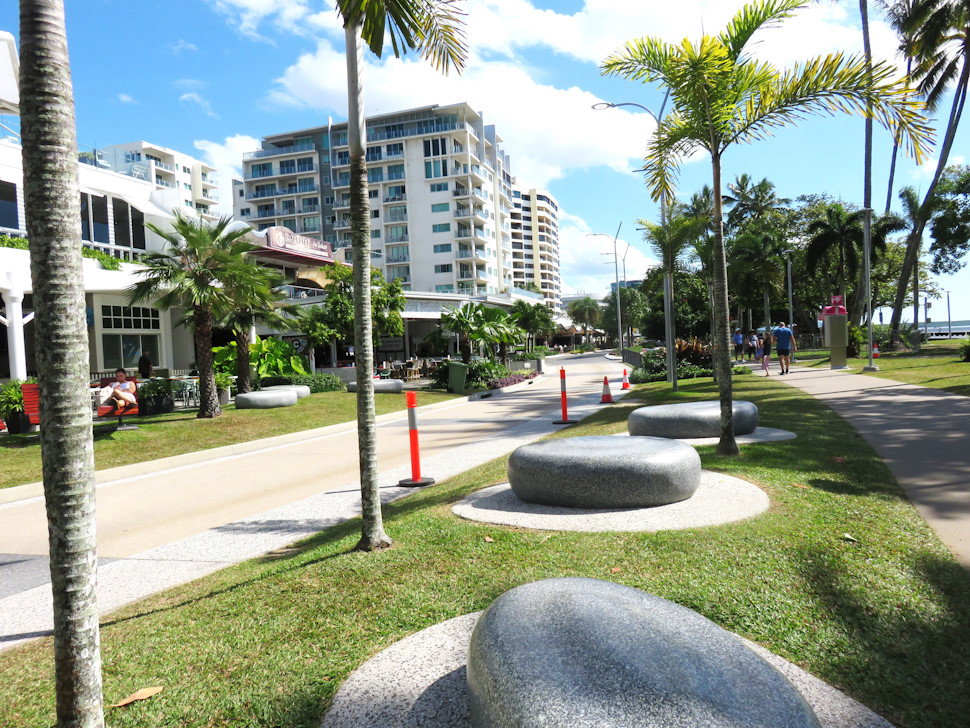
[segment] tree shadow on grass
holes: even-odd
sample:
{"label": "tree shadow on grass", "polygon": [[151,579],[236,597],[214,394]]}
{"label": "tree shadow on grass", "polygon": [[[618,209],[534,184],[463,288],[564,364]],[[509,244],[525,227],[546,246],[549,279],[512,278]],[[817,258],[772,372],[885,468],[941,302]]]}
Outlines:
{"label": "tree shadow on grass", "polygon": [[[833,658],[833,673],[826,676],[830,682],[852,684],[855,696],[899,727],[934,727],[965,725],[970,709],[970,612],[965,608],[970,595],[970,582],[964,569],[954,561],[929,553],[915,555],[910,563],[910,577],[922,583],[922,594],[910,585],[902,595],[871,593],[847,573],[866,568],[859,560],[824,549],[805,550],[800,556],[800,569],[807,585],[838,622],[850,644]],[[849,590],[847,583],[859,585]]]}

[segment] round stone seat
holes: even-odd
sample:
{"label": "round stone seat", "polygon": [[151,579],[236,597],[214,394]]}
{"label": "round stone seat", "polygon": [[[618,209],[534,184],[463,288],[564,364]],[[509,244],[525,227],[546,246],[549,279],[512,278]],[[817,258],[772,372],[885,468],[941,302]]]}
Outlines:
{"label": "round stone seat", "polygon": [[695,449],[684,443],[658,438],[622,438],[606,436],[587,436],[537,442],[518,447],[511,455],[508,464],[508,473],[511,489],[520,500],[534,504],[593,509],[654,507],[685,500],[693,495],[700,483],[701,463]]}
{"label": "round stone seat", "polygon": [[485,610],[474,628],[468,649],[467,676],[471,725],[475,728],[638,726],[645,728],[736,728],[742,727],[819,728],[818,716],[785,676],[736,637],[689,608],[628,586],[589,578],[553,578],[518,586],[499,597]]}
{"label": "round stone seat", "polygon": [[[720,433],[720,404],[718,400],[648,406],[636,409],[628,417],[628,428],[630,435],[677,439],[688,438],[719,437]],[[754,432],[758,425],[758,409],[751,401],[735,400],[733,404],[733,429],[735,435],[746,435]]]}
{"label": "round stone seat", "polygon": [[[404,390],[404,381],[395,379],[385,379],[381,380],[374,380],[373,384],[375,393],[402,393]],[[348,392],[357,392],[357,381],[348,382],[347,389]]]}
{"label": "round stone seat", "polygon": [[286,384],[274,385],[268,387],[264,387],[259,391],[275,391],[290,390],[296,392],[298,399],[308,397],[311,393],[310,387],[306,385]]}
{"label": "round stone seat", "polygon": [[297,403],[297,393],[292,390],[262,390],[245,393],[237,394],[235,398],[235,409],[264,409],[291,406]]}

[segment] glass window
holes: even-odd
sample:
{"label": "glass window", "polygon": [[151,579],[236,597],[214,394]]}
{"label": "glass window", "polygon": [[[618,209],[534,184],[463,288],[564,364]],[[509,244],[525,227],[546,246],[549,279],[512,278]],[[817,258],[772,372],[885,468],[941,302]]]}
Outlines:
{"label": "glass window", "polygon": [[450,223],[442,223],[440,224],[436,224],[432,226],[432,231],[435,233],[449,232],[451,228],[450,227]]}
{"label": "glass window", "polygon": [[89,213],[89,195],[86,193],[81,193],[81,213],[82,235],[82,240],[91,240],[90,232]]}
{"label": "glass window", "polygon": [[112,198],[112,206],[114,221],[114,241],[116,245],[130,247],[131,241],[129,211],[129,206],[124,200],[117,198]]}
{"label": "glass window", "polygon": [[0,227],[5,227],[15,229],[20,229],[17,202],[17,187],[14,183],[0,181]]}
{"label": "glass window", "polygon": [[448,273],[452,272],[453,268],[452,264],[440,264],[434,266],[434,273]]}
{"label": "glass window", "polygon": [[367,175],[368,183],[375,183],[383,181],[384,176],[384,171],[383,167],[376,167],[378,168],[367,169]]}
{"label": "glass window", "polygon": [[431,213],[448,212],[450,208],[450,203],[445,202],[443,203],[436,203],[431,205]]}
{"label": "glass window", "polygon": [[454,284],[442,284],[435,286],[435,292],[454,292]]}
{"label": "glass window", "polygon": [[452,251],[452,247],[451,243],[446,243],[444,244],[438,244],[433,246],[433,253],[448,253]]}
{"label": "glass window", "polygon": [[94,229],[93,239],[95,242],[110,243],[108,221],[107,197],[102,196],[92,196],[91,201]]}
{"label": "glass window", "polygon": [[440,182],[438,183],[432,183],[430,186],[430,192],[441,192],[448,191],[450,185],[446,182]]}

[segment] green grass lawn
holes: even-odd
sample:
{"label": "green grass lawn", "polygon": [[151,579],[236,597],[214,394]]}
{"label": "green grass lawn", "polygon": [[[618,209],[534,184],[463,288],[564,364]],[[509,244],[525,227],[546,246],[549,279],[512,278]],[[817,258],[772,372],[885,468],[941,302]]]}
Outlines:
{"label": "green grass lawn", "polygon": [[[797,431],[797,440],[745,446],[739,458],[717,457],[710,446],[700,450],[705,469],[727,472],[759,484],[771,497],[771,510],[755,519],[733,525],[653,534],[543,532],[466,522],[452,515],[450,505],[470,492],[505,479],[505,457],[385,507],[385,524],[396,545],[383,553],[363,554],[350,551],[359,536],[359,520],[331,528],[304,542],[126,607],[103,620],[102,640],[105,701],[114,702],[142,687],[163,686],[165,691],[147,701],[109,712],[110,726],[316,727],[342,681],[367,658],[405,636],[446,619],[485,608],[509,588],[541,578],[569,575],[603,578],[643,589],[692,608],[728,629],[756,641],[864,702],[901,728],[965,725],[970,709],[970,578],[916,513],[881,460],[844,420],[802,392],[765,378],[738,377],[735,396],[757,402],[763,425]],[[0,655],[0,725],[36,727],[53,723],[51,639],[45,639]],[[630,410],[639,404],[715,397],[716,389],[709,382],[683,381],[676,395],[663,383],[638,386],[632,396],[553,437],[621,432]]]}
{"label": "green grass lawn", "polygon": [[[316,393],[300,400],[296,406],[264,410],[236,410],[233,404],[223,408],[223,416],[212,419],[197,419],[195,410],[126,419],[137,424],[138,430],[116,431],[116,421],[94,424],[95,463],[98,470],[311,429],[354,420],[356,416],[356,394],[344,392]],[[0,436],[0,488],[40,481],[42,477],[39,438],[35,435]],[[405,409],[404,394],[375,394],[375,408],[378,415]],[[420,391],[417,395],[418,407],[456,397],[440,391]]]}
{"label": "green grass lawn", "polygon": [[[961,361],[959,350],[962,340],[937,340],[926,343],[919,352],[906,351],[898,352],[881,352],[880,357],[873,362],[880,370],[876,372],[862,372],[863,367],[868,365],[868,351],[864,349],[861,358],[848,360],[850,372],[873,376],[938,389],[970,397],[970,363]],[[826,367],[830,366],[830,358],[811,360],[808,366]],[[802,359],[800,352],[797,358]]]}

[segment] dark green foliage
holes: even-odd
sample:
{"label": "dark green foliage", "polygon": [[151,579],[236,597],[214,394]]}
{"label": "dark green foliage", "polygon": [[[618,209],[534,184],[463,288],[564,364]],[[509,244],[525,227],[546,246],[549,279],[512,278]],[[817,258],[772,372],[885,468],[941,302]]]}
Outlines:
{"label": "dark green foliage", "polygon": [[960,347],[960,351],[961,361],[966,362],[970,362],[970,341],[962,343]]}
{"label": "dark green foliage", "polygon": [[952,274],[963,268],[965,264],[962,259],[970,248],[970,166],[953,166],[946,169],[939,183],[933,206],[936,211],[931,224],[931,233],[934,240],[930,250],[933,254],[932,271],[937,274]]}
{"label": "dark green foliage", "polygon": [[7,419],[16,414],[22,414],[24,411],[24,404],[23,395],[21,387],[22,381],[14,379],[0,387],[0,418]]}
{"label": "dark green foliage", "polygon": [[[678,268],[674,273],[674,313],[676,318],[677,334],[688,337],[699,336],[708,336],[710,332],[710,316],[707,286],[699,274]],[[641,329],[641,335],[662,340],[665,336],[663,298],[663,270],[658,265],[647,272],[640,290],[643,293],[646,305],[639,320],[632,322]],[[612,319],[615,325],[615,307]],[[625,307],[622,314],[626,317],[627,311]]]}
{"label": "dark green foliage", "polygon": [[689,340],[677,339],[675,343],[675,347],[678,361],[682,360],[697,366],[709,368],[712,366],[712,358],[709,343],[695,337]]}
{"label": "dark green foliage", "polygon": [[[477,360],[470,363],[466,377],[466,389],[480,389],[487,388],[490,381],[506,377],[511,374],[510,370],[502,364],[485,360]],[[448,362],[443,362],[433,371],[431,379],[433,388],[446,388],[448,384]]]}
{"label": "dark green foliage", "polygon": [[311,393],[338,391],[344,390],[345,386],[340,378],[332,374],[290,374],[279,376],[269,376],[261,378],[258,383],[259,388],[281,385],[300,385],[309,386]]}
{"label": "dark green foliage", "polygon": [[[121,260],[100,251],[82,247],[81,251],[82,257],[98,260],[103,269],[117,271],[121,269]],[[26,238],[16,238],[0,234],[0,247],[28,250],[28,242]]]}
{"label": "dark green foliage", "polygon": [[867,342],[867,335],[861,327],[850,323],[848,327],[848,337],[846,351],[847,357],[856,358],[860,356],[860,352]]}

